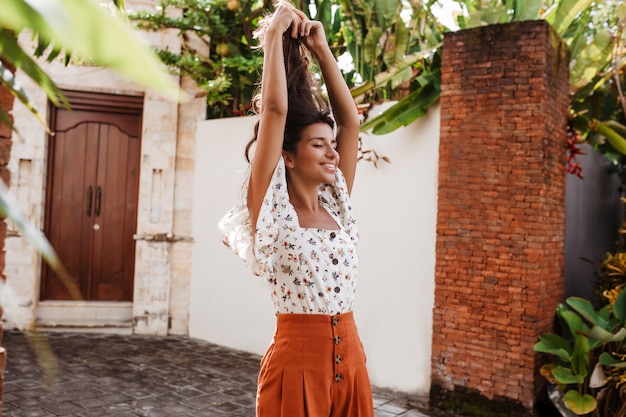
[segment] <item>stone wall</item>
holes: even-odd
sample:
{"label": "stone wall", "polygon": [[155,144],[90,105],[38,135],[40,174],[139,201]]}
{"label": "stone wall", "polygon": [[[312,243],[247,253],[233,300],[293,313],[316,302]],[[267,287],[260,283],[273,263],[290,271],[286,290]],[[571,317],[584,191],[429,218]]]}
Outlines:
{"label": "stone wall", "polygon": [[[187,334],[189,317],[188,307],[191,247],[192,176],[195,156],[195,124],[205,116],[204,98],[193,98],[197,90],[186,80],[179,81],[192,99],[184,103],[175,103],[156,93],[130,82],[109,69],[86,65],[71,65],[66,67],[57,61],[50,63],[39,60],[40,64],[62,89],[118,94],[143,97],[141,162],[136,239],[134,295],[132,309],[132,331],[136,333],[165,335],[169,333]],[[12,172],[11,187],[24,213],[39,229],[43,228],[48,137],[44,129],[21,103],[17,103],[14,112],[20,135],[15,138],[10,167]],[[10,225],[7,242],[8,259],[6,274],[8,278],[5,319],[9,326],[23,329],[36,326],[42,303],[39,298],[41,260],[33,246]],[[147,44],[168,48],[173,54],[180,50],[180,40],[176,31],[168,30],[157,33],[141,33]],[[44,93],[24,74],[17,75],[38,110],[45,116],[50,105]],[[67,310],[58,325],[65,326],[81,317],[81,304],[67,302]],[[155,8],[156,3],[151,0],[133,0],[125,2],[128,10]],[[30,35],[23,32],[21,40],[26,47],[30,41]]]}
{"label": "stone wall", "polygon": [[564,246],[565,149],[568,103],[568,52],[552,29],[544,21],[529,21],[510,24],[490,26],[446,34],[443,51],[437,240],[431,399],[476,400],[476,396],[490,400],[491,408],[500,404],[524,412],[532,409],[544,381],[538,374],[538,357],[532,349],[541,333],[551,330],[555,308],[563,297]]}

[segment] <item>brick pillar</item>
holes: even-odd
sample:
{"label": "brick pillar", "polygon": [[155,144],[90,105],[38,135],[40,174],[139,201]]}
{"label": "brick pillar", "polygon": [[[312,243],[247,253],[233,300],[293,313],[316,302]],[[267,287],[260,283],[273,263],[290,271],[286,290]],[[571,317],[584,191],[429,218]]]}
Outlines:
{"label": "brick pillar", "polygon": [[[12,131],[5,123],[0,120],[0,177],[8,186],[10,179],[10,173],[8,166],[12,141]],[[3,308],[0,304],[0,417],[2,416],[2,397],[4,389],[4,379],[7,356],[7,352],[2,345],[3,328],[2,323]],[[4,275],[5,263],[5,242],[7,231],[7,225],[4,220],[0,220],[0,279],[3,285],[6,281],[6,276]],[[9,118],[13,123],[13,117],[11,113],[13,108],[14,98],[8,90],[8,89],[0,85],[0,107],[4,112],[9,114]],[[15,68],[11,64],[3,61],[3,65],[14,74]]]}
{"label": "brick pillar", "polygon": [[532,349],[540,334],[552,329],[556,304],[562,301],[564,291],[565,175],[565,150],[568,107],[568,49],[544,21],[526,21],[509,24],[489,26],[446,34],[443,47],[439,181],[432,364],[431,403],[440,404],[442,399],[506,412],[510,415],[527,415],[535,405],[544,381],[538,374],[538,357]]}

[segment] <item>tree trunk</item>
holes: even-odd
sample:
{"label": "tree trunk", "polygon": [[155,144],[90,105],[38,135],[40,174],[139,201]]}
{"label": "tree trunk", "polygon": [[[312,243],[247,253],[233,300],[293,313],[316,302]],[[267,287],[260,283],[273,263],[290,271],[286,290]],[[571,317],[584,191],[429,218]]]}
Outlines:
{"label": "tree trunk", "polygon": [[[10,172],[8,166],[10,155],[12,140],[12,129],[0,121],[0,177],[8,186],[10,182]],[[7,357],[7,353],[2,344],[2,337],[3,333],[2,322],[3,308],[0,304],[0,417],[2,416],[2,396],[4,389],[4,379]],[[5,241],[7,229],[7,225],[4,220],[0,220],[0,278],[3,286],[6,281],[6,276],[4,275],[5,263]],[[14,102],[14,97],[5,86],[0,85],[0,107],[5,113],[9,115],[10,120],[13,121],[12,111]],[[14,73],[16,69],[11,63],[7,62],[0,57],[5,68]]]}

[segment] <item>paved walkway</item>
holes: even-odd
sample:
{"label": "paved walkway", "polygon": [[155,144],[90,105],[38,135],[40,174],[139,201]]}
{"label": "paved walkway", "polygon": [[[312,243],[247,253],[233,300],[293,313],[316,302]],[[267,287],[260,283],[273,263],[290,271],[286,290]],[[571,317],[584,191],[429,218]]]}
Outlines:
{"label": "paved walkway", "polygon": [[[5,331],[3,344],[8,351],[8,361],[5,378],[3,417],[54,417],[59,416],[80,417],[139,416],[162,417],[254,417],[255,383],[260,359],[257,355],[225,348],[201,341],[182,337],[154,337],[83,333],[49,333],[27,336],[21,332]],[[417,398],[376,388],[374,398],[377,417],[429,417],[442,415],[426,409],[424,398]]]}

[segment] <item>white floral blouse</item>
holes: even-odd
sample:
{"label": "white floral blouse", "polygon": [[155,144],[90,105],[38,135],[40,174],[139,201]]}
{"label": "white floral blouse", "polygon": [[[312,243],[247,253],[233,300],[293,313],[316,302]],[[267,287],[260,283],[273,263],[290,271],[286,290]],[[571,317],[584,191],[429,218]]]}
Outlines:
{"label": "white floral blouse", "polygon": [[251,220],[246,201],[250,169],[247,174],[236,205],[219,221],[224,243],[243,259],[254,274],[265,277],[269,283],[276,314],[293,313],[334,315],[351,311],[355,294],[358,263],[357,251],[358,232],[343,174],[337,169],[334,184],[324,184],[319,187],[319,203],[330,213],[340,229],[332,230],[300,227],[296,211],[289,200],[284,162],[281,158],[274,172],[259,214],[256,233],[252,234]]}

